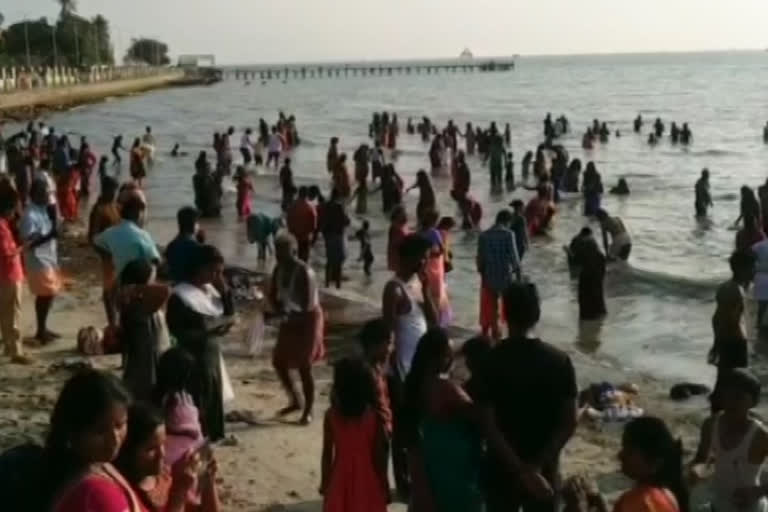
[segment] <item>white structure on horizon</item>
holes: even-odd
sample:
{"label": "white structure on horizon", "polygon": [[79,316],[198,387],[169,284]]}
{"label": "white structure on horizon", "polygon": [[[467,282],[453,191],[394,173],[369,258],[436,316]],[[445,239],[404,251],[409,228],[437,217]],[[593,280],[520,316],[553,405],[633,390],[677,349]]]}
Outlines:
{"label": "white structure on horizon", "polygon": [[470,48],[466,48],[461,52],[460,57],[462,59],[471,59],[474,57],[472,52],[468,49]]}

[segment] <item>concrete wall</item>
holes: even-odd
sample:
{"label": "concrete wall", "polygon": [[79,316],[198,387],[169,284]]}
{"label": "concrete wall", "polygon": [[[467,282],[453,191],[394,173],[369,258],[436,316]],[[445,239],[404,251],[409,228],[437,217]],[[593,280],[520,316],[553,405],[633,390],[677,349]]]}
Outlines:
{"label": "concrete wall", "polygon": [[30,106],[48,106],[65,105],[98,100],[108,96],[126,94],[165,86],[185,76],[184,71],[172,68],[128,67],[94,67],[87,71],[77,71],[71,68],[55,68],[49,67],[30,71],[18,68],[0,68],[0,110]]}

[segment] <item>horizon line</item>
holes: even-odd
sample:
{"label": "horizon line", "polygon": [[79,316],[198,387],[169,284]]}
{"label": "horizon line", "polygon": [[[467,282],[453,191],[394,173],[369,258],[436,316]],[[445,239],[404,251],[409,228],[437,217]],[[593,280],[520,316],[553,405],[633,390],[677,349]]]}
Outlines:
{"label": "horizon line", "polygon": [[[730,53],[758,53],[766,51],[766,48],[718,48],[716,49],[665,50],[657,50],[639,51],[635,50],[621,51],[590,52],[568,53],[517,53],[509,55],[474,55],[471,60],[510,59],[542,58],[626,56],[677,55],[684,55]],[[462,60],[461,56],[446,56],[435,55],[429,56],[394,57],[345,59],[313,60],[302,61],[298,60],[270,60],[258,62],[250,61],[244,61],[217,63],[222,66],[251,66],[274,65],[305,65],[320,64],[373,63],[401,62],[439,60]],[[184,52],[179,52],[176,56],[191,54]]]}

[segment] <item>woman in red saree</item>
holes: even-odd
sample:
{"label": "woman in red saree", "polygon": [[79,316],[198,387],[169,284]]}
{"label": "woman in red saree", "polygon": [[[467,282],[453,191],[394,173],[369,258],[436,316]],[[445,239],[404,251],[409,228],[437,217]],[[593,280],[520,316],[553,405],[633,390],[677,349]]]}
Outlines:
{"label": "woman in red saree", "polygon": [[81,171],[78,163],[69,167],[67,171],[60,173],[56,180],[56,192],[60,213],[64,220],[70,222],[76,222],[78,215],[78,208],[79,204],[78,193]]}

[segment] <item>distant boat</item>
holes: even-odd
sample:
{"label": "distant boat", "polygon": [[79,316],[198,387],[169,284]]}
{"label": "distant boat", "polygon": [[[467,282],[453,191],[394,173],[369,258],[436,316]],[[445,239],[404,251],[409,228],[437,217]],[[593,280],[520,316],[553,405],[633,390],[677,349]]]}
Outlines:
{"label": "distant boat", "polygon": [[461,52],[460,57],[462,59],[471,59],[474,57],[472,52],[467,48],[466,48]]}

